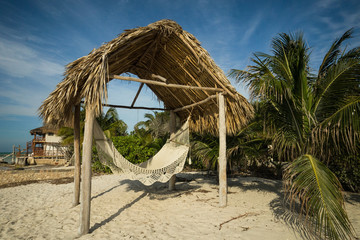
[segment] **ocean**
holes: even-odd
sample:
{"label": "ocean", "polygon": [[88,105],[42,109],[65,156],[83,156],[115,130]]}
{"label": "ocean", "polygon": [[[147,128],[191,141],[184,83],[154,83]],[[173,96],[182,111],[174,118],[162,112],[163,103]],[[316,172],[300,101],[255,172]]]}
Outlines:
{"label": "ocean", "polygon": [[[11,163],[12,161],[12,155],[8,156],[8,155],[12,153],[10,152],[0,152],[0,162],[4,162]],[[6,155],[7,157],[3,159],[3,157],[5,157]]]}

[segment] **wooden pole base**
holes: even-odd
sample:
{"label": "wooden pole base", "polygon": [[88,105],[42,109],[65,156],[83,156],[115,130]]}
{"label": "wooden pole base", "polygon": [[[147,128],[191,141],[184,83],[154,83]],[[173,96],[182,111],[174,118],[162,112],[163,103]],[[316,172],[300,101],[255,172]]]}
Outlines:
{"label": "wooden pole base", "polygon": [[74,116],[74,153],[75,157],[74,180],[74,193],[73,206],[75,206],[79,205],[80,201],[80,189],[81,171],[80,150],[80,105],[76,105],[75,107]]}
{"label": "wooden pole base", "polygon": [[91,197],[91,165],[92,151],[93,131],[93,127],[95,116],[93,108],[86,108],[85,129],[84,134],[83,147],[83,151],[82,172],[81,170],[82,176],[81,188],[82,194],[81,193],[80,212],[80,219],[79,236],[84,235],[89,233],[90,225],[90,219]]}
{"label": "wooden pole base", "polygon": [[227,163],[226,154],[226,118],[225,113],[226,115],[225,106],[225,100],[224,96],[220,92],[219,97],[219,160],[218,158],[219,166],[219,206],[222,207],[226,207],[227,205],[227,182],[226,167]]}
{"label": "wooden pole base", "polygon": [[[170,117],[169,126],[170,134],[172,134],[176,132],[176,115],[174,111],[170,111]],[[174,175],[170,178],[169,183],[169,190],[175,190],[176,175]]]}
{"label": "wooden pole base", "polygon": [[174,175],[170,178],[169,183],[169,190],[175,190],[176,175]]}

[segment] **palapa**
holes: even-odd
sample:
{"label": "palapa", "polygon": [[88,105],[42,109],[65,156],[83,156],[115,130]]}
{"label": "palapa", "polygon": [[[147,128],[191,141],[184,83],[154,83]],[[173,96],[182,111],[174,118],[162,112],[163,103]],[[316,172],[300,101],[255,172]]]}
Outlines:
{"label": "palapa", "polygon": [[[137,75],[140,79],[147,79],[162,82],[166,79],[166,84],[172,84],[205,87],[219,88],[223,90],[226,100],[226,116],[227,134],[235,134],[246,124],[253,114],[253,109],[246,99],[237,92],[223,72],[214,62],[206,50],[202,48],[199,41],[191,34],[182,29],[176,22],[169,20],[161,20],[144,27],[127,30],[116,38],[91,52],[86,56],[82,57],[67,65],[64,80],[58,84],[56,88],[43,103],[39,110],[39,114],[43,119],[45,123],[56,125],[71,125],[73,117],[73,107],[83,100],[85,104],[95,107],[95,114],[99,115],[102,110],[102,106],[107,100],[107,83],[112,80],[113,76],[129,73]],[[185,120],[191,113],[190,129],[196,132],[203,133],[207,132],[216,135],[218,134],[218,104],[216,98],[211,98],[202,104],[176,112],[180,119]],[[178,109],[204,100],[217,93],[211,91],[201,90],[172,88],[147,84],[157,97],[164,102],[164,108],[171,110]]]}

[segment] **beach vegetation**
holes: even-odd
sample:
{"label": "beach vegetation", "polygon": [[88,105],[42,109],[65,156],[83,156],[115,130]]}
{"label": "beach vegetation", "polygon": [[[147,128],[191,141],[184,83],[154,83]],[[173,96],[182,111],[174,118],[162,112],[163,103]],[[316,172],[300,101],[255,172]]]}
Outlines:
{"label": "beach vegetation", "polygon": [[[271,140],[262,129],[263,121],[263,117],[261,114],[261,104],[254,104],[255,115],[251,122],[240,131],[233,136],[227,136],[227,170],[229,174],[250,174],[264,177],[275,178],[281,177],[281,168],[279,165],[277,157],[269,147],[271,144]],[[190,141],[191,143],[191,151],[192,167],[209,171],[217,171],[218,163],[218,159],[219,141],[218,137],[208,134],[200,134],[192,133]]]}
{"label": "beach vegetation", "polygon": [[101,163],[100,158],[99,160],[98,152],[95,146],[93,146],[92,149],[92,155],[91,168],[93,173],[100,174],[110,174],[112,173],[111,169],[107,166]]}
{"label": "beach vegetation", "polygon": [[134,130],[129,135],[123,136],[115,136],[111,138],[113,143],[116,148],[126,159],[135,164],[141,163],[147,160],[156,154],[166,142],[169,136],[169,112],[158,112],[154,111],[153,113],[146,113],[144,116],[146,120],[138,122],[134,127]]}
{"label": "beach vegetation", "polygon": [[106,112],[99,115],[96,119],[100,126],[103,130],[106,136],[109,138],[117,136],[123,136],[127,135],[127,128],[128,128],[125,122],[120,119],[117,112],[115,108],[111,107],[106,111]]}
{"label": "beach vegetation", "polygon": [[170,116],[169,112],[159,112],[155,111],[152,113],[146,113],[144,116],[146,120],[138,122],[134,127],[134,131],[133,134],[136,135],[140,136],[145,138],[149,136],[154,139],[161,138],[165,139],[169,137],[169,124]]}
{"label": "beach vegetation", "polygon": [[[339,38],[335,40],[325,55],[317,72],[313,71],[310,66],[310,49],[301,33],[291,34],[282,33],[273,39],[271,46],[272,50],[271,54],[261,53],[255,53],[251,59],[252,63],[246,70],[231,69],[230,76],[247,85],[250,91],[252,101],[262,105],[263,123],[263,131],[266,135],[271,137],[271,146],[279,161],[288,163],[284,170],[284,178],[286,193],[286,198],[293,206],[295,201],[301,202],[303,216],[310,225],[317,236],[332,239],[348,239],[354,237],[354,230],[345,211],[341,185],[338,179],[328,167],[335,166],[341,161],[354,163],[353,156],[358,156],[359,150],[360,116],[360,47],[343,49],[344,43],[352,37],[354,30],[350,29]],[[339,172],[344,176],[349,173]]]}
{"label": "beach vegetation", "polygon": [[115,147],[126,159],[134,164],[142,163],[147,160],[153,156],[159,151],[162,146],[164,142],[159,138],[155,139],[151,139],[146,137],[144,138],[138,135],[127,135],[129,136],[124,136],[112,137],[112,141]]}
{"label": "beach vegetation", "polygon": [[[119,118],[117,112],[115,108],[110,108],[104,113],[103,113],[96,119],[108,138],[127,135],[127,127],[126,123]],[[69,156],[73,155],[74,133],[73,128],[67,127],[63,127],[58,130],[58,135],[62,137],[62,145],[67,146],[70,152]],[[93,172],[100,173],[112,173],[109,167],[103,165],[100,161],[98,157],[97,151],[95,147],[93,147],[92,154],[92,168]],[[80,113],[80,142],[82,142],[84,137],[85,115],[85,110],[82,106]],[[79,146],[82,147],[82,144]]]}

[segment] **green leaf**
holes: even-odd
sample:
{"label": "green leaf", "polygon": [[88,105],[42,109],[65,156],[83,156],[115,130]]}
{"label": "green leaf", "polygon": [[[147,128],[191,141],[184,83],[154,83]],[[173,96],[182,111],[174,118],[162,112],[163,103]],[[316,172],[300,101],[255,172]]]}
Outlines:
{"label": "green leaf", "polygon": [[335,175],[323,164],[311,155],[303,155],[288,165],[285,171],[284,177],[285,183],[286,197],[294,207],[295,200],[299,200],[302,207],[301,212],[306,217],[304,218],[315,226],[315,232],[320,238],[323,234],[330,239],[351,239],[354,235],[354,230],[344,209],[344,199],[341,190],[341,186]]}

